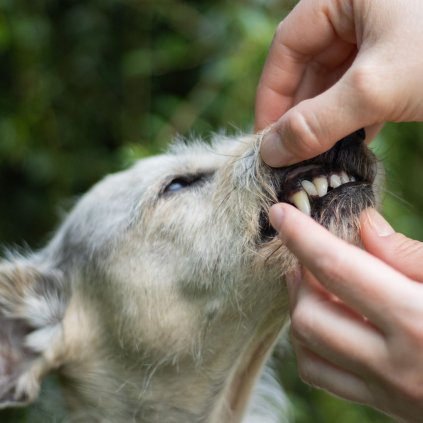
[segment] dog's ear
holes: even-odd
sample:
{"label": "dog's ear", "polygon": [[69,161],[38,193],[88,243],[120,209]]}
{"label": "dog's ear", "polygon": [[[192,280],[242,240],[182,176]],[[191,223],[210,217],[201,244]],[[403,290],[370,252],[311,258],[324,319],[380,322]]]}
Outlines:
{"label": "dog's ear", "polygon": [[26,405],[37,398],[42,377],[51,369],[61,364],[61,348],[62,342],[61,324],[68,299],[63,274],[57,270],[43,268],[24,260],[19,260],[13,263],[0,263],[0,408]]}

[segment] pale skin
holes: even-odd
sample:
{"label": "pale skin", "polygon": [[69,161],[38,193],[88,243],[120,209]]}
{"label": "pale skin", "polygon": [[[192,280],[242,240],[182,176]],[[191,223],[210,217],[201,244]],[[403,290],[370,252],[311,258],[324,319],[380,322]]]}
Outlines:
{"label": "pale skin", "polygon": [[337,238],[312,220],[290,205],[282,204],[274,207],[270,214],[272,223],[304,266],[301,274],[293,276],[288,284],[290,297],[293,343],[297,356],[300,375],[308,383],[327,390],[345,399],[369,405],[407,422],[420,422],[423,414],[423,318],[423,245],[394,231],[375,210],[370,209],[362,215],[362,239],[366,252]]}
{"label": "pale skin", "polygon": [[261,152],[263,158],[270,166],[282,166],[315,156],[330,148],[336,141],[364,126],[370,140],[385,121],[423,121],[423,56],[422,52],[423,32],[423,6],[421,0],[302,0],[278,27],[257,89],[256,108],[256,129],[260,130],[273,123],[273,129],[265,137]]}
{"label": "pale skin", "polygon": [[[352,246],[337,238],[293,207],[285,204],[277,204],[270,211],[270,221],[303,265],[302,272],[292,277],[289,284],[293,339],[301,376],[306,382],[329,391],[345,399],[369,405],[406,422],[420,422],[423,415],[423,244],[396,233],[377,211],[369,209],[361,217],[361,236],[365,250]],[[261,152],[264,161],[273,166],[283,166],[315,156],[330,148],[336,141],[362,127],[366,127],[369,141],[386,121],[423,121],[423,5],[421,0],[301,0],[293,11],[280,25],[273,41],[257,92],[256,111],[256,128],[260,130],[272,123],[272,128],[263,141]]]}

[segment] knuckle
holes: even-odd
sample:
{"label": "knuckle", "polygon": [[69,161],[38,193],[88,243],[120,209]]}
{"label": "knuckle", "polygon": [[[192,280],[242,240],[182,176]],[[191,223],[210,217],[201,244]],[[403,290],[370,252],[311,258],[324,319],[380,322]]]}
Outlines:
{"label": "knuckle", "polygon": [[[394,251],[391,253],[398,259],[395,259],[399,262],[413,263],[421,263],[423,259],[423,243],[415,240],[410,239],[405,236],[401,234],[395,234],[395,244]],[[415,270],[412,268],[407,269],[411,272],[415,273],[418,278],[423,278],[423,269],[419,266],[415,266]]]}
{"label": "knuckle", "polygon": [[403,401],[405,400],[408,404],[409,403],[421,404],[423,400],[423,381],[421,375],[416,372],[414,366],[410,365],[408,370],[400,369],[402,370],[384,379],[388,379],[386,383],[394,390]]}
{"label": "knuckle", "polygon": [[410,351],[421,351],[423,348],[423,329],[420,324],[415,322],[421,322],[421,312],[416,314],[414,310],[411,310],[406,307],[408,309],[400,308],[400,313],[396,313],[398,327],[397,330],[399,330],[402,338],[404,347],[408,345]]}
{"label": "knuckle", "polygon": [[306,345],[310,343],[311,335],[313,331],[313,319],[308,310],[304,308],[297,306],[292,315],[291,320],[291,326],[292,336],[301,343]]}
{"label": "knuckle", "polygon": [[303,360],[299,360],[298,363],[298,374],[302,381],[307,383],[310,379],[311,380],[310,374],[309,367],[305,361]]}
{"label": "knuckle", "polygon": [[394,235],[396,236],[395,244],[395,247],[396,253],[401,255],[402,256],[407,256],[411,249],[411,254],[415,248],[415,244],[413,243],[418,243],[419,245],[423,245],[417,242],[418,241],[411,240],[404,235],[399,233],[398,233]]}
{"label": "knuckle", "polygon": [[423,243],[420,242],[415,240],[411,240],[406,237],[403,234],[402,238],[403,238],[398,248],[400,255],[406,257],[417,257],[415,258],[423,257]]}
{"label": "knuckle", "polygon": [[324,149],[324,143],[319,136],[319,132],[317,128],[318,124],[315,122],[311,123],[312,118],[306,117],[303,113],[298,110],[293,110],[287,114],[285,132],[286,130],[286,135],[285,142],[287,149],[296,155],[307,158],[312,157],[318,153],[322,152]]}
{"label": "knuckle", "polygon": [[372,113],[372,118],[379,116],[385,116],[386,107],[388,103],[386,97],[386,85],[383,81],[378,70],[373,66],[369,64],[356,66],[351,72],[350,79],[350,83],[357,98],[361,109],[365,113]]}
{"label": "knuckle", "polygon": [[391,315],[390,336],[389,340],[391,348],[395,352],[400,345],[401,350],[407,350],[409,355],[413,355],[414,352],[423,350],[423,327],[421,324],[423,317],[423,311],[421,305],[423,301],[423,296],[419,288],[417,289],[413,285],[404,289],[404,295],[397,296],[391,300],[395,303],[395,307],[390,311]]}
{"label": "knuckle", "polygon": [[411,375],[410,379],[407,383],[403,380],[402,387],[407,396],[408,399],[417,404],[421,404],[423,401],[423,381],[421,375],[417,375],[414,367]]}
{"label": "knuckle", "polygon": [[314,386],[319,386],[317,375],[315,374],[314,367],[310,361],[306,359],[300,359],[298,362],[298,373],[301,380],[309,385]]}
{"label": "knuckle", "polygon": [[[402,387],[403,391],[408,402],[412,401],[410,402],[417,404],[421,404],[423,400],[423,390],[420,385],[416,384],[403,384]],[[419,381],[420,383],[423,381]]]}
{"label": "knuckle", "polygon": [[285,20],[282,20],[277,26],[274,36],[274,41],[277,40],[279,40],[283,38],[286,31],[286,24]]}

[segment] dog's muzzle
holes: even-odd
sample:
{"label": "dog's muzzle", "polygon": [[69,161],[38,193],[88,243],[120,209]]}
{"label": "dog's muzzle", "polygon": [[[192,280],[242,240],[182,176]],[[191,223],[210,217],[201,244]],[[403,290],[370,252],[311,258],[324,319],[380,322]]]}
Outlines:
{"label": "dog's muzzle", "polygon": [[[376,176],[377,164],[377,159],[364,143],[365,135],[364,130],[360,130],[338,142],[332,149],[312,159],[287,167],[273,170],[273,185],[279,202],[286,202],[293,205],[325,226],[328,226],[333,217],[347,219],[359,215],[362,210],[375,205],[375,196],[373,190],[373,184]],[[261,216],[262,240],[267,240],[274,237],[275,233],[268,223],[266,216]]]}

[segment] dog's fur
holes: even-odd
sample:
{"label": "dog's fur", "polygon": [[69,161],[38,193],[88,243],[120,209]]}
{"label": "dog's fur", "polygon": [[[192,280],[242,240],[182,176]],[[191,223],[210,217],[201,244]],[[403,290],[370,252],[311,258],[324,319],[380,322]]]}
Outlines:
{"label": "dog's fur", "polygon": [[[258,409],[253,405],[244,417],[253,386],[287,318],[288,312],[284,276],[294,268],[296,261],[278,238],[270,233],[265,218],[270,205],[280,199],[284,178],[283,171],[273,171],[262,162],[258,153],[260,136],[231,138],[217,137],[212,145],[196,142],[188,144],[177,143],[168,154],[143,160],[129,170],[107,177],[83,197],[44,250],[24,257],[12,255],[0,265],[0,400],[3,407],[29,404],[37,398],[42,377],[54,369],[58,370],[73,421],[100,422],[212,423],[253,421]],[[357,215],[361,209],[374,203],[366,195],[318,217],[327,227],[348,239],[355,239]],[[260,422],[278,421],[275,416],[262,416]],[[274,389],[273,393],[282,401],[284,397]],[[265,374],[265,383],[270,384],[269,374]]]}

